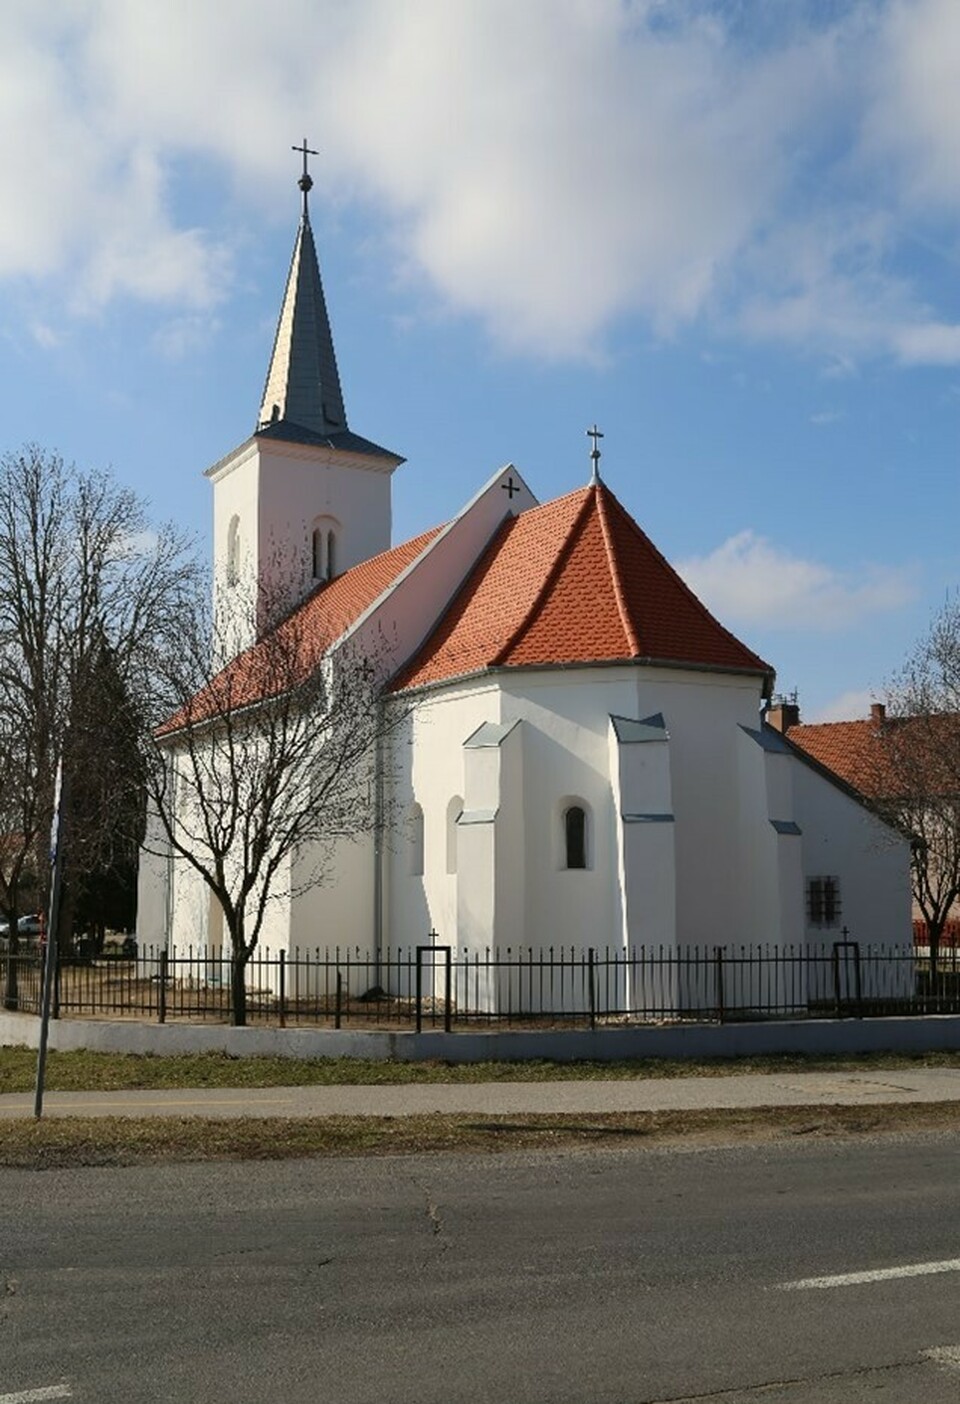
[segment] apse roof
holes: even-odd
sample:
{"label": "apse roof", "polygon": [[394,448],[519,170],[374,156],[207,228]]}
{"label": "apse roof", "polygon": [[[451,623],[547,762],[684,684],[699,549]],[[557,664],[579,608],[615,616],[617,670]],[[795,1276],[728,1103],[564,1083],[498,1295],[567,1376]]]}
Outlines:
{"label": "apse roof", "polygon": [[749,673],[772,679],[772,668],[728,631],[706,609],[601,481],[505,520],[428,639],[393,681],[395,690],[434,684],[490,669],[636,661]]}

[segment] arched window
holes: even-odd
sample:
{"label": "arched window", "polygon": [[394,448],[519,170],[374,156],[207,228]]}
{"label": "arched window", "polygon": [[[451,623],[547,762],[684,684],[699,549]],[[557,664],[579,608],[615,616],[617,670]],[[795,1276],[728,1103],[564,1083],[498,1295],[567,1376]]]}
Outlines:
{"label": "arched window", "polygon": [[227,583],[232,586],[237,584],[239,579],[240,557],[240,543],[239,518],[235,513],[230,520],[227,536]]}
{"label": "arched window", "polygon": [[587,818],[585,809],[579,805],[575,804],[568,807],[564,812],[563,820],[564,824],[565,864],[566,869],[585,869],[587,865]]}
{"label": "arched window", "polygon": [[446,870],[448,874],[456,874],[458,861],[458,821],[463,811],[463,801],[461,797],[455,796],[448,802],[447,813],[446,858]]}
{"label": "arched window", "polygon": [[424,818],[422,809],[419,804],[414,804],[411,814],[410,825],[411,850],[410,869],[412,875],[421,876],[424,872]]}
{"label": "arched window", "polygon": [[330,516],[321,516],[314,520],[310,538],[311,560],[311,572],[314,580],[328,580],[333,578],[339,568],[339,543],[340,525]]}

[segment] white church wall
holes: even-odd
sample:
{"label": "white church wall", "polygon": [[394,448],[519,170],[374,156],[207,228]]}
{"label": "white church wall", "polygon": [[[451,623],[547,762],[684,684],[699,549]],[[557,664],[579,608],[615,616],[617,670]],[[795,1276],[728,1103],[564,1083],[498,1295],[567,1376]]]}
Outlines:
{"label": "white church wall", "polygon": [[499,689],[487,682],[455,686],[421,696],[405,727],[394,737],[394,809],[408,817],[417,803],[423,815],[423,874],[414,873],[411,861],[412,831],[408,828],[393,837],[386,849],[387,894],[384,942],[392,947],[422,944],[433,929],[439,943],[457,945],[457,864],[451,851],[460,847],[450,808],[462,809],[466,785],[463,744],[484,721],[499,721],[500,706]]}
{"label": "white church wall", "polygon": [[[258,495],[259,489],[259,456],[255,442],[246,444],[208,472],[213,484],[213,578],[214,616],[221,628],[232,613],[244,616],[236,639],[230,641],[237,650],[252,642],[252,618],[246,606],[238,611],[235,602],[240,599],[247,602],[255,600],[257,567],[260,552]],[[229,561],[231,550],[231,524],[235,519],[237,528],[235,569]]]}
{"label": "white church wall", "polygon": [[260,440],[260,474],[261,486],[258,532],[266,588],[303,597],[315,585],[311,536],[314,520],[321,517],[338,524],[335,566],[337,574],[388,549],[391,535],[391,466],[365,455],[345,454],[320,448],[274,440]]}
{"label": "white church wall", "polygon": [[353,838],[342,838],[330,847],[311,846],[298,859],[293,868],[293,888],[302,890],[292,903],[289,925],[289,950],[299,949],[303,954],[336,949],[351,950],[351,957],[372,962],[375,952],[374,885],[374,843],[372,834],[362,833]]}
{"label": "white church wall", "polygon": [[634,670],[635,698],[631,714],[639,718],[662,712],[670,737],[671,773],[676,853],[676,938],[679,945],[707,946],[741,941],[740,834],[738,819],[738,726],[758,726],[760,679],[715,673],[641,668]]}
{"label": "white church wall", "polygon": [[[639,945],[672,951],[676,949],[676,886],[675,831],[671,777],[669,731],[660,720],[609,718],[610,767],[616,824],[618,869],[617,892],[622,949],[627,953]],[[614,1007],[667,1011],[677,1007],[676,973],[643,967],[625,972],[623,981],[607,994]]]}
{"label": "white church wall", "polygon": [[[520,672],[502,676],[504,721],[523,718],[525,799],[523,843],[527,875],[525,911],[525,945],[542,950],[576,947],[619,948],[621,941],[618,918],[616,819],[610,775],[607,731],[609,713],[632,709],[634,697],[629,670],[615,668]],[[566,869],[564,814],[571,805],[581,805],[586,813],[586,868]]]}
{"label": "white church wall", "polygon": [[[508,467],[495,474],[461,513],[453,519],[387,592],[382,600],[351,631],[348,647],[377,658],[385,650],[393,669],[412,656],[437,622],[492,537],[507,516],[534,505],[535,500],[514,469]],[[515,486],[512,500],[503,489],[509,479]]]}
{"label": "white church wall", "polygon": [[141,951],[163,948],[167,938],[167,902],[169,857],[165,856],[166,842],[163,836],[159,818],[156,813],[148,809],[144,844],[140,851],[137,890],[137,938]]}
{"label": "white church wall", "polygon": [[827,946],[842,938],[842,928],[847,927],[850,937],[865,944],[886,944],[912,950],[912,939],[908,841],[798,758],[794,763],[798,821],[803,832],[803,871],[805,884],[812,877],[834,877],[839,879],[840,912],[832,927],[806,925],[806,938],[812,947]]}

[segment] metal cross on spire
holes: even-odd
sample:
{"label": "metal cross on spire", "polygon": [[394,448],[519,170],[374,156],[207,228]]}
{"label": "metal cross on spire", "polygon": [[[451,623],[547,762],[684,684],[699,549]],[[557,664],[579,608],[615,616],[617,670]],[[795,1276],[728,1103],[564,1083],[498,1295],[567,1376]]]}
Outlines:
{"label": "metal cross on spire", "polygon": [[313,182],[308,170],[307,156],[311,154],[319,154],[319,152],[308,147],[306,137],[304,137],[302,146],[292,146],[291,149],[301,153],[303,157],[303,171],[298,183],[303,195],[303,215],[306,219],[308,213],[307,198]]}
{"label": "metal cross on spire", "polygon": [[594,423],[594,426],[586,431],[586,435],[591,438],[593,442],[590,454],[592,465],[591,482],[596,483],[600,481],[599,467],[599,463],[601,456],[601,451],[598,445],[598,440],[605,436]]}

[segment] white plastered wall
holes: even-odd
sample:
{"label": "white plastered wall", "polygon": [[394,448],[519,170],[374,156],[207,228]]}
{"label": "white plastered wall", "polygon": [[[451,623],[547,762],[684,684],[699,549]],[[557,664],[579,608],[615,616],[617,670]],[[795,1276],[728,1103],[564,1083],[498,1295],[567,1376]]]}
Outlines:
{"label": "white plastered wall", "polygon": [[908,840],[886,825],[862,805],[801,760],[793,760],[797,818],[803,833],[803,872],[805,881],[813,876],[837,876],[840,881],[841,913],[836,928],[806,926],[807,940],[814,945],[840,939],[844,925],[852,938],[866,944],[887,944],[910,948],[912,939]]}
{"label": "white plastered wall", "polygon": [[[334,524],[337,538],[336,569],[338,574],[390,547],[392,463],[385,459],[255,437],[207,472],[213,485],[214,603],[218,620],[229,615],[232,602],[256,599],[258,609],[266,602],[272,609],[304,597],[317,583],[313,577],[312,528],[321,517],[327,530]],[[239,580],[235,586],[228,581],[228,547],[230,523],[235,516],[239,524]],[[252,626],[236,647],[252,642]],[[248,613],[243,602],[240,613]]]}
{"label": "white plastered wall", "polygon": [[[740,864],[738,741],[740,725],[758,725],[759,679],[651,668],[600,667],[506,672],[421,694],[410,727],[408,781],[401,780],[401,804],[419,803],[424,813],[425,871],[422,878],[412,874],[402,843],[390,861],[389,907],[391,939],[418,940],[424,909],[443,940],[457,927],[456,879],[444,870],[447,806],[452,795],[465,796],[464,744],[482,722],[522,722],[522,829],[509,838],[503,851],[522,856],[525,873],[522,928],[525,945],[543,949],[567,945],[621,948],[625,939],[620,898],[620,818],[609,738],[610,714],[639,720],[661,711],[670,733],[671,783],[676,861],[676,918],[669,930],[666,914],[630,940],[705,944],[738,938]],[[566,806],[582,802],[588,813],[587,870],[565,870],[562,818]],[[490,945],[505,938],[493,929]]]}

